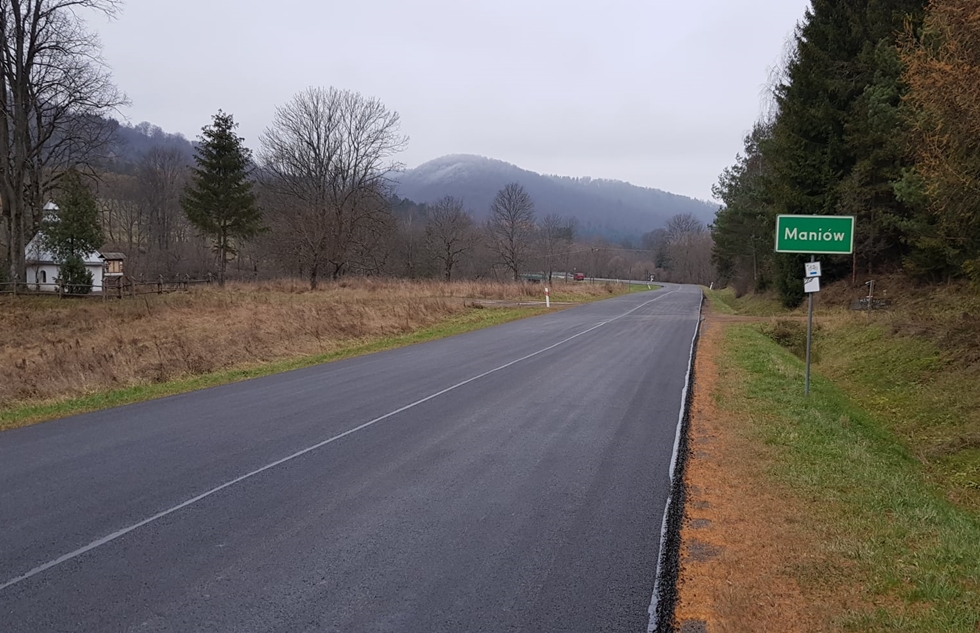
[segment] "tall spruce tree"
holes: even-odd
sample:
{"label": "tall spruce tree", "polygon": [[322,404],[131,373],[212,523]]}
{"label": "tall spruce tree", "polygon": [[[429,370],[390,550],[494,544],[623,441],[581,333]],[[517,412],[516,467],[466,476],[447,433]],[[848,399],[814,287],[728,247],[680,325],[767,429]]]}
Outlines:
{"label": "tall spruce tree", "polygon": [[[895,48],[907,21],[914,25],[921,20],[926,0],[814,0],[796,34],[794,50],[785,70],[785,80],[774,89],[778,111],[769,134],[759,145],[766,167],[763,198],[771,202],[768,214],[845,214],[858,216],[857,257],[824,258],[825,275],[837,279],[857,270],[899,265],[906,247],[909,209],[895,194],[895,185],[907,164],[902,147],[902,98],[905,92]],[[802,301],[802,255],[775,255],[770,263],[773,280],[787,306]],[[741,188],[751,172],[735,170],[722,178],[735,178]],[[716,240],[729,230],[723,221],[716,223]]]}
{"label": "tall spruce tree", "polygon": [[72,294],[87,294],[92,289],[92,274],[85,268],[84,257],[102,246],[104,239],[100,222],[100,213],[96,199],[77,171],[67,173],[63,180],[60,193],[56,198],[57,212],[45,216],[42,222],[42,232],[44,244],[52,253],[59,266],[59,277],[66,290]]}
{"label": "tall spruce tree", "polygon": [[211,238],[219,257],[218,282],[224,286],[226,269],[229,257],[237,253],[238,242],[254,237],[262,230],[262,219],[250,177],[252,162],[251,151],[244,146],[244,139],[233,132],[237,127],[232,115],[219,111],[214,117],[211,125],[204,127],[195,158],[196,167],[192,169],[192,177],[184,192],[181,203],[190,222],[204,235]]}
{"label": "tall spruce tree", "polygon": [[771,276],[772,242],[774,227],[768,168],[761,146],[771,136],[771,126],[759,122],[745,139],[744,153],[738,156],[736,164],[724,170],[713,190],[713,196],[725,204],[717,213],[712,229],[714,241],[713,261],[723,282],[733,284],[737,293],[741,295],[751,290],[762,291],[768,287]]}

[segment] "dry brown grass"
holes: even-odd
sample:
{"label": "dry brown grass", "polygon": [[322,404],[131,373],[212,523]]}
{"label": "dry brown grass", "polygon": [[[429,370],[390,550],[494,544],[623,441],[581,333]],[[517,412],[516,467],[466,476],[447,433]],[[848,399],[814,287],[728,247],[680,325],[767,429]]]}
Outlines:
{"label": "dry brown grass", "polygon": [[774,484],[764,467],[772,458],[764,445],[744,431],[748,423],[721,410],[716,401],[731,398],[730,390],[739,388],[737,379],[721,375],[715,358],[720,354],[724,331],[731,321],[709,315],[699,345],[696,361],[689,445],[690,454],[685,476],[687,492],[681,550],[681,566],[678,581],[677,625],[715,633],[775,632],[810,632],[838,630],[833,618],[864,599],[857,593],[834,586],[835,593],[814,594],[814,586],[802,587],[799,581],[802,569],[839,563],[821,555],[816,536],[804,522],[809,510],[795,494]]}
{"label": "dry brown grass", "polygon": [[[468,282],[451,283],[372,279],[353,279],[325,284],[314,293],[300,280],[230,284],[225,288],[199,288],[186,292],[104,302],[94,299],[70,300],[42,297],[0,297],[0,410],[136,385],[159,383],[178,378],[307,355],[329,353],[353,342],[396,336],[427,328],[482,306],[483,301],[517,302],[543,299],[541,286]],[[583,300],[610,296],[615,290],[606,286],[570,285],[561,287],[562,295]]]}
{"label": "dry brown grass", "polygon": [[[963,289],[950,287],[899,294],[893,310],[874,314],[866,325],[862,314],[833,312],[818,340],[827,360],[817,366],[817,387],[810,403],[795,410],[803,372],[770,354],[753,352],[743,323],[757,321],[764,331],[780,322],[709,314],[697,354],[686,478],[687,493],[678,586],[677,622],[694,631],[905,631],[976,630],[976,555],[936,553],[975,547],[975,519],[939,499],[938,489],[963,508],[976,509],[968,487],[975,481],[970,458],[977,447],[975,382],[959,363],[939,364],[937,348],[928,340],[885,336],[896,323],[930,323],[933,332],[947,328],[949,305],[968,306],[976,299]],[[919,460],[905,459],[887,430],[897,428]],[[923,385],[913,385],[939,368],[946,369]],[[829,374],[843,389],[822,380]],[[944,438],[945,443],[929,444],[932,436]],[[946,460],[930,462],[932,452]],[[876,422],[853,402],[875,415]]]}

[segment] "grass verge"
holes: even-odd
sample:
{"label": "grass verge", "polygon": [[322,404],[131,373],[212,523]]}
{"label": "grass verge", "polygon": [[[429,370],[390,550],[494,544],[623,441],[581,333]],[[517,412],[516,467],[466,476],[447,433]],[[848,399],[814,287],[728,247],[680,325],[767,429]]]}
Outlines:
{"label": "grass verge", "polygon": [[[582,289],[587,291],[590,289],[594,292],[607,292],[609,296],[647,292],[660,289],[662,286],[651,284],[628,284],[616,284],[610,283],[594,285],[587,282],[577,282],[569,288],[568,284],[556,284],[550,290],[552,302],[578,302],[582,300]],[[543,300],[543,290],[542,297],[538,300]]]}
{"label": "grass verge", "polygon": [[[893,291],[896,305],[891,309],[869,315],[847,309],[846,283],[828,287],[828,296],[819,298],[813,350],[814,369],[833,381],[872,415],[878,424],[893,433],[923,466],[927,477],[942,488],[949,499],[980,514],[980,390],[975,389],[980,379],[980,330],[973,315],[980,311],[980,299],[971,288],[925,288],[903,296]],[[736,299],[730,291],[708,292],[715,312],[745,316],[754,314],[775,317],[760,326],[764,333],[802,358],[805,352],[806,330],[804,320],[791,318],[800,313],[781,310],[771,299],[749,296]]]}
{"label": "grass verge", "polygon": [[133,386],[50,402],[26,405],[0,411],[0,431],[76,414],[90,412],[283,372],[456,335],[466,332],[544,313],[546,309],[525,307],[473,310],[451,318],[430,327],[401,335],[352,341],[340,348],[330,352],[260,364],[250,364],[235,368],[201,375],[183,377],[159,383]]}
{"label": "grass verge", "polygon": [[[976,633],[980,624],[980,526],[977,515],[949,501],[940,487],[931,482],[918,459],[889,428],[832,381],[817,373],[810,399],[802,397],[803,365],[799,359],[762,334],[755,325],[728,325],[718,363],[720,380],[714,397],[720,409],[739,423],[738,431],[764,447],[760,473],[802,511],[800,519],[812,539],[813,555],[792,562],[795,577],[808,599],[822,602],[829,630],[955,632]],[[751,584],[751,575],[742,580]]]}
{"label": "grass verge", "polygon": [[[776,296],[772,294],[759,295],[749,294],[737,297],[732,289],[712,290],[704,288],[704,292],[712,303],[714,311],[719,314],[753,316],[764,317],[790,314],[782,305]],[[805,308],[801,311],[797,309],[796,313],[805,314]]]}
{"label": "grass verge", "polygon": [[818,371],[842,386],[886,429],[895,434],[923,467],[925,475],[944,490],[947,498],[980,514],[980,392],[976,387],[980,378],[980,364],[959,362],[957,350],[944,351],[935,341],[926,337],[897,334],[886,316],[879,321],[866,322],[862,315],[848,315],[823,324],[816,343],[820,350]]}

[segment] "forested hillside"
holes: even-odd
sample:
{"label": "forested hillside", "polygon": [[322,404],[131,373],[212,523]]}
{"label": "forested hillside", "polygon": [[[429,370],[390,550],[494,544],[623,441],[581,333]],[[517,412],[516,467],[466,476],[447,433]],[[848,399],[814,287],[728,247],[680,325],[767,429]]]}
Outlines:
{"label": "forested hillside", "polygon": [[113,130],[113,140],[107,168],[123,171],[127,171],[152,150],[174,150],[190,161],[194,154],[194,144],[181,134],[166,132],[161,128],[148,122],[142,122],[134,126],[120,123],[110,119],[109,124]]}
{"label": "forested hillside", "polygon": [[901,271],[928,282],[963,277],[980,281],[980,107],[980,5],[970,0],[814,0],[797,30],[780,75],[771,87],[773,106],[745,138],[744,150],[720,178],[713,192],[725,204],[714,222],[714,258],[722,277],[742,292],[776,287],[788,306],[802,301],[802,256],[773,254],[774,218],[780,214],[823,214],[856,216],[855,256],[824,259],[825,277],[855,279],[885,271]]}
{"label": "forested hillside", "polygon": [[554,213],[566,218],[575,218],[583,235],[602,236],[616,241],[665,227],[670,217],[680,214],[690,214],[705,223],[710,222],[718,205],[655,189],[635,186],[622,181],[542,175],[499,160],[469,155],[453,155],[438,158],[392,177],[397,183],[398,195],[422,203],[433,202],[448,195],[464,200],[480,220],[485,218],[496,192],[510,182],[520,182],[533,198],[538,212],[543,215]]}
{"label": "forested hillside", "polygon": [[[717,205],[617,181],[543,176],[497,160],[468,156],[446,157],[406,172],[389,172],[379,153],[367,184],[335,183],[328,164],[317,165],[301,151],[305,136],[281,121],[261,140],[249,176],[260,197],[261,231],[247,239],[225,240],[225,265],[229,278],[307,277],[313,286],[319,278],[350,274],[422,277],[505,279],[546,270],[584,271],[597,276],[650,278],[709,283],[714,280],[707,224]],[[203,234],[191,221],[184,207],[199,144],[146,122],[133,126],[106,119],[112,136],[105,156],[93,165],[97,177],[90,182],[101,204],[100,228],[106,247],[126,254],[126,273],[143,278],[203,277],[209,273],[222,277],[221,241]],[[494,239],[494,227],[506,225],[507,217],[493,217],[496,196],[512,183],[522,187],[529,203],[523,220],[530,229],[519,235],[505,236],[508,247]],[[323,200],[332,186],[339,186],[341,193],[360,190],[366,198],[347,208],[339,201]],[[317,105],[326,110],[338,109],[340,91],[333,92],[332,102]],[[354,156],[330,157],[335,169]],[[312,174],[295,171],[300,164],[320,170]],[[339,144],[337,129],[324,132]],[[339,226],[349,227],[346,233],[333,232]]]}
{"label": "forested hillside", "polygon": [[[56,2],[42,12],[38,2],[22,5],[3,39],[8,45],[0,59],[0,76],[6,86],[0,140],[8,157],[0,174],[0,289],[6,292],[64,289],[73,269],[80,274],[78,245],[122,254],[129,279],[166,279],[215,276],[222,285],[226,279],[303,277],[314,290],[320,280],[355,275],[513,280],[570,271],[601,277],[651,278],[709,284],[715,279],[707,221],[715,210],[712,204],[615,181],[542,176],[496,160],[452,156],[401,174],[398,156],[407,146],[399,114],[374,97],[334,86],[312,87],[294,94],[265,121],[249,121],[264,132],[247,140],[238,136],[235,114],[218,110],[193,141],[148,123],[121,124],[112,117],[129,103],[101,55],[100,41],[68,2]],[[51,248],[55,232],[71,253],[52,247],[53,261],[29,258],[27,245],[37,238]],[[112,17],[119,3],[101,0],[84,5]],[[72,283],[81,293],[98,284]],[[58,267],[50,283],[45,266]]]}

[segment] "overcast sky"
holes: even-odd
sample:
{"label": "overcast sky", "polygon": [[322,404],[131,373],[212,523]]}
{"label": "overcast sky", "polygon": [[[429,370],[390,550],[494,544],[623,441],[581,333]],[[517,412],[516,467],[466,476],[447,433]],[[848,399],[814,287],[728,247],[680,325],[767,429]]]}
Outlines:
{"label": "overcast sky", "polygon": [[537,172],[618,179],[706,199],[718,174],[740,150],[742,137],[760,113],[763,86],[810,0],[280,0],[128,0],[117,20],[93,19],[89,26],[99,33],[117,84],[133,102],[122,114],[134,124],[145,120],[193,139],[219,108],[234,114],[249,147],[257,148],[259,135],[272,119],[274,108],[308,86],[333,86],[377,97],[402,116],[402,130],[411,140],[400,160],[410,168],[444,154],[467,153],[497,158]]}

